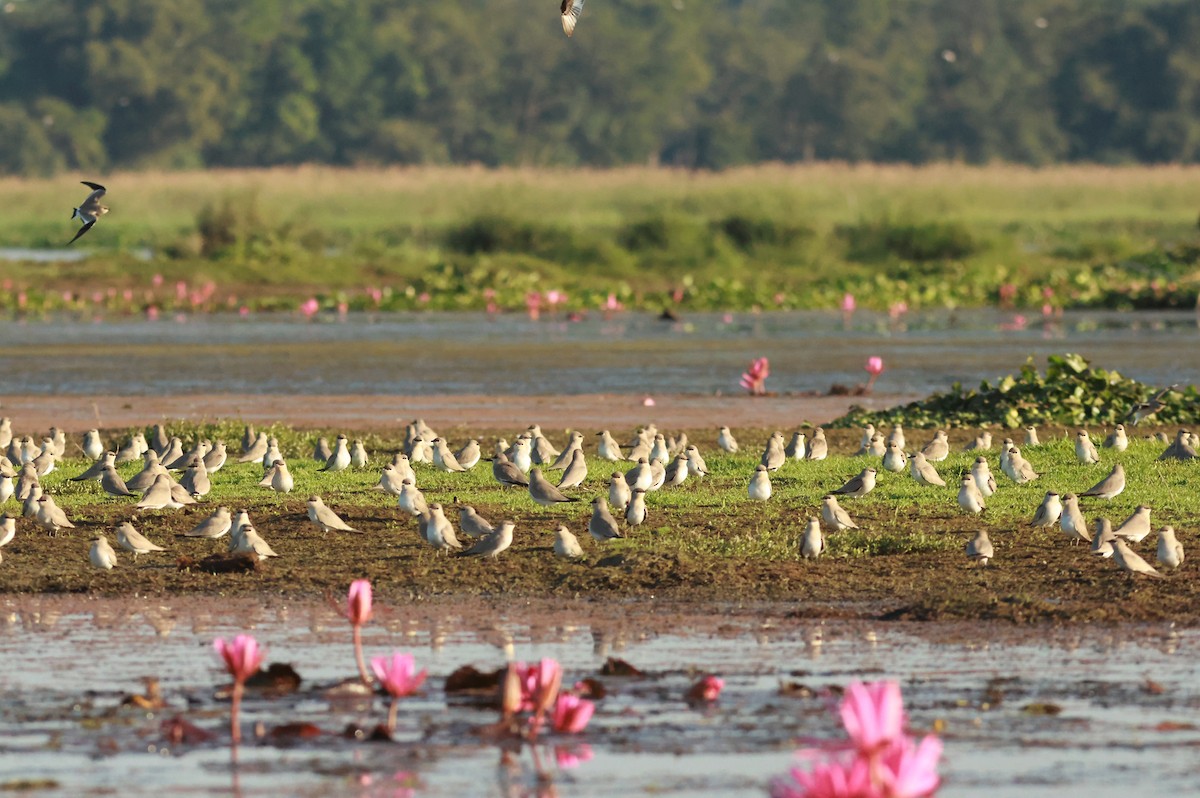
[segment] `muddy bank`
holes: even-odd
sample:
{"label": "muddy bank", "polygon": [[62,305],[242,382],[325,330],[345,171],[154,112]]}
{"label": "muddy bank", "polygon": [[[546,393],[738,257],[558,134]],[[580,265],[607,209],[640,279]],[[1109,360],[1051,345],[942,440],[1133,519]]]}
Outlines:
{"label": "muddy bank", "polygon": [[165,420],[209,421],[220,418],[235,418],[258,424],[281,423],[300,428],[349,427],[365,431],[396,430],[417,416],[436,428],[510,429],[536,422],[549,429],[600,428],[626,429],[652,421],[669,428],[714,428],[723,424],[735,427],[792,429],[805,423],[823,424],[843,415],[854,405],[882,409],[916,399],[912,396],[879,394],[867,397],[785,395],[755,398],[744,395],[654,395],[654,406],[643,405],[644,397],[618,394],[591,394],[566,396],[409,396],[343,395],[283,396],[248,394],[201,394],[157,396],[74,396],[12,395],[0,397],[0,413],[12,418],[20,430],[46,430],[53,426],[74,433],[93,428],[121,428],[148,425]]}

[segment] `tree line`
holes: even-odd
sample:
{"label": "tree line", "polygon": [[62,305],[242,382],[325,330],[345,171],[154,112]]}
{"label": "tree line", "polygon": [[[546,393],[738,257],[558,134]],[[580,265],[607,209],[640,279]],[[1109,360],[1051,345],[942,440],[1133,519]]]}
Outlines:
{"label": "tree line", "polygon": [[770,160],[1091,162],[1193,162],[1200,158],[1200,2],[1186,0],[590,0],[572,40],[563,36],[552,0],[253,0],[0,0],[0,173],[42,175],[68,169],[247,167],[317,162],[344,165],[457,163],[582,166],[658,163],[690,168],[718,168]]}

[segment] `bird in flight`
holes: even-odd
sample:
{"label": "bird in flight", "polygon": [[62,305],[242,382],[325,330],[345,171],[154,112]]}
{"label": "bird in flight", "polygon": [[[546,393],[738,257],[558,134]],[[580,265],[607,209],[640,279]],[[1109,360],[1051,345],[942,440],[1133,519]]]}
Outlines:
{"label": "bird in flight", "polygon": [[72,221],[77,218],[84,223],[75,236],[68,244],[72,244],[91,229],[99,218],[108,212],[108,208],[100,204],[100,200],[106,193],[106,188],[96,183],[86,181],[82,181],[83,185],[87,186],[93,190],[80,206],[74,209],[71,217]]}
{"label": "bird in flight", "polygon": [[584,0],[562,0],[560,11],[561,11],[561,21],[564,32],[568,37],[572,36],[579,17],[582,11],[584,4]]}

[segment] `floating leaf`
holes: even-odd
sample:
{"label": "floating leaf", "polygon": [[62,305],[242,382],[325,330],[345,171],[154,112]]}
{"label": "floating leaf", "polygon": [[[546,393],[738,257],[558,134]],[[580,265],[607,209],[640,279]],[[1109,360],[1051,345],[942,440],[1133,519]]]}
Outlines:
{"label": "floating leaf", "polygon": [[1034,702],[1024,706],[1021,710],[1025,714],[1041,716],[1058,716],[1063,710],[1062,706],[1048,702]]}
{"label": "floating leaf", "polygon": [[641,671],[624,660],[619,658],[609,657],[600,670],[600,674],[604,676],[610,676],[636,678],[642,678],[646,675]]}

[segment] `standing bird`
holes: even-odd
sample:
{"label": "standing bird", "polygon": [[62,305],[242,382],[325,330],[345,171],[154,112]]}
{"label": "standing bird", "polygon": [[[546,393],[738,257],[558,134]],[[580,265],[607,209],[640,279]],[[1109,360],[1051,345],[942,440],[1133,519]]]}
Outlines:
{"label": "standing bird", "polygon": [[481,449],[478,440],[471,439],[456,453],[455,458],[464,469],[472,469],[477,465],[481,458]]}
{"label": "standing bird", "polygon": [[134,527],[132,523],[125,521],[116,530],[117,543],[121,548],[133,553],[136,561],[139,554],[165,551],[165,549],[152,543]]}
{"label": "standing bird", "polygon": [[1077,458],[1081,463],[1088,464],[1100,463],[1100,459],[1095,446],[1086,430],[1081,429],[1077,433],[1075,448],[1075,453]]}
{"label": "standing bird", "polygon": [[[320,496],[312,495],[307,502],[307,512],[309,520],[321,528],[322,532],[338,531],[359,532],[348,525],[332,510],[325,505]],[[440,505],[434,505],[440,509]]]}
{"label": "standing bird", "polygon": [[222,441],[218,441],[208,453],[203,457],[203,461],[206,472],[211,476],[217,472],[226,464],[228,456],[226,444]]}
{"label": "standing bird", "polygon": [[903,429],[901,423],[896,423],[893,427],[888,438],[888,442],[895,443],[898,448],[902,450],[906,449],[906,441]]}
{"label": "standing bird", "polygon": [[675,458],[671,464],[666,467],[664,478],[664,485],[672,487],[676,487],[683,484],[688,475],[688,461],[686,455],[679,453]]}
{"label": "standing bird", "polygon": [[1140,504],[1129,517],[1119,526],[1114,531],[1114,535],[1128,540],[1135,543],[1139,542],[1149,535],[1151,531],[1150,518],[1151,508]]}
{"label": "standing bird", "polygon": [[588,524],[588,531],[595,540],[602,543],[615,538],[623,537],[604,497],[595,497],[592,502],[593,511]]}
{"label": "standing bird", "polygon": [[969,473],[962,476],[961,485],[957,498],[959,506],[969,513],[978,514],[987,508],[983,497],[975,482],[973,475]]}
{"label": "standing bird", "polygon": [[1107,436],[1103,443],[1104,448],[1111,448],[1118,452],[1122,452],[1126,450],[1128,446],[1128,440],[1125,428],[1123,424],[1117,424],[1113,433]]}
{"label": "standing bird", "polygon": [[1078,496],[1073,493],[1068,493],[1063,498],[1063,508],[1060,523],[1061,530],[1072,539],[1073,543],[1077,543],[1081,540],[1090,543],[1092,538],[1087,527],[1086,521],[1081,512],[1078,505]]}
{"label": "standing bird", "polygon": [[413,516],[421,516],[428,513],[428,506],[423,494],[409,479],[403,479],[400,492],[397,496],[397,505],[404,511]]}
{"label": "standing bird", "polygon": [[1108,475],[1091,488],[1078,495],[1082,497],[1098,497],[1110,500],[1118,495],[1125,489],[1126,481],[1124,469],[1121,463],[1117,463]]}
{"label": "standing bird", "polygon": [[602,459],[614,462],[624,460],[624,456],[617,441],[613,438],[608,430],[604,430],[596,434],[602,439],[598,445],[598,456]]}
{"label": "standing bird", "polygon": [[570,450],[572,454],[570,462],[566,468],[558,485],[558,489],[570,489],[580,486],[587,477],[588,471],[585,456],[581,447]]}
{"label": "standing bird", "polygon": [[458,555],[462,557],[479,556],[490,558],[495,558],[501,553],[509,548],[512,544],[515,525],[513,521],[506,520],[500,523],[499,528],[491,534],[480,539],[470,548]]}
{"label": "standing bird", "polygon": [[365,468],[369,463],[369,456],[362,441],[357,439],[353,442],[350,455],[351,459],[351,466],[355,468]]}
{"label": "standing bird", "polygon": [[554,545],[554,551],[557,556],[563,559],[572,560],[581,558],[585,555],[576,536],[564,525],[560,524],[556,530],[556,537]]}
{"label": "standing bird", "polygon": [[85,434],[82,449],[86,457],[93,461],[99,460],[103,456],[105,449],[99,433],[97,429],[90,429]]}
{"label": "standing bird", "polygon": [[230,509],[221,505],[211,515],[204,519],[192,529],[184,533],[184,537],[202,538],[215,540],[222,537],[232,529],[232,518]]}
{"label": "standing bird", "polygon": [[835,495],[842,495],[854,498],[865,496],[875,488],[877,472],[876,468],[865,468],[856,476],[847,481],[843,486],[832,492]]}
{"label": "standing bird", "polygon": [[976,532],[974,536],[965,546],[965,551],[967,556],[977,561],[982,566],[986,566],[989,560],[993,558],[994,554],[993,546],[986,531],[981,529]]}
{"label": "standing bird", "polygon": [[1024,445],[1027,447],[1032,447],[1040,445],[1037,430],[1033,425],[1025,426],[1025,441]]}
{"label": "standing bird", "polygon": [[286,463],[284,460],[276,460],[271,468],[269,487],[274,491],[280,493],[290,493],[294,486],[294,479],[290,472]]}
{"label": "standing bird", "polygon": [[978,456],[975,461],[971,472],[975,482],[976,487],[985,499],[990,497],[995,494],[997,487],[994,477],[991,473],[988,462],[984,456]]}
{"label": "standing bird", "polygon": [[646,491],[639,488],[633,490],[631,499],[625,510],[625,517],[626,521],[629,526],[638,526],[645,522],[647,515],[647,511],[645,503],[645,495]]}
{"label": "standing bird", "polygon": [[113,466],[106,466],[100,480],[100,484],[105,493],[114,496],[121,497],[134,495],[126,485],[123,479]]}
{"label": "standing bird", "polygon": [[922,453],[930,462],[940,462],[945,460],[949,454],[949,447],[947,433],[943,430],[937,430],[934,439],[930,441],[922,451]]}
{"label": "standing bird", "polygon": [[768,501],[771,495],[772,489],[767,466],[761,464],[756,467],[756,470],[749,483],[748,490],[748,495],[750,499],[758,501]]}
{"label": "standing bird", "polygon": [[1058,522],[1062,512],[1062,504],[1058,493],[1054,491],[1047,491],[1030,524],[1034,528],[1049,528]]}
{"label": "standing bird", "polygon": [[986,431],[975,437],[973,441],[966,447],[966,451],[990,451],[992,446],[992,433]]}
{"label": "standing bird", "polygon": [[327,461],[325,467],[318,470],[322,472],[339,472],[349,467],[351,462],[351,457],[348,447],[348,442],[347,437],[343,434],[339,434],[337,437],[334,450]]}
{"label": "standing bird", "polygon": [[609,487],[608,502],[619,511],[623,513],[631,498],[632,494],[629,485],[624,476],[619,472],[614,472],[611,477]]}
{"label": "standing bird", "polygon": [[502,452],[497,452],[492,462],[493,477],[502,485],[507,486],[527,487],[529,482],[522,470],[515,464]]}
{"label": "standing bird", "polygon": [[542,506],[552,506],[560,503],[575,502],[579,499],[566,496],[543,476],[539,468],[533,468],[529,474],[529,495],[537,503]]}
{"label": "standing bird", "polygon": [[785,447],[782,433],[777,431],[772,434],[767,443],[760,461],[765,468],[770,471],[776,471],[786,462]]}
{"label": "standing bird", "polygon": [[1105,558],[1109,558],[1113,556],[1114,551],[1112,542],[1116,539],[1110,522],[1107,518],[1100,517],[1096,522],[1095,531],[1090,551],[1091,554]]}
{"label": "standing bird", "polygon": [[625,474],[625,479],[630,489],[638,489],[649,490],[654,480],[654,476],[650,466],[646,458],[640,458],[637,464]]}
{"label": "standing bird", "polygon": [[721,426],[719,430],[717,441],[717,446],[724,451],[730,453],[738,453],[739,446],[728,426]]}
{"label": "standing bird", "polygon": [[828,452],[828,447],[823,428],[817,427],[814,431],[808,446],[808,450],[806,454],[806,460],[819,461],[826,459]]}
{"label": "standing bird", "polygon": [[688,460],[688,468],[690,474],[701,478],[707,476],[709,472],[705,462],[696,445],[689,445],[685,450]]}
{"label": "standing bird", "polygon": [[202,458],[194,457],[188,465],[179,483],[188,494],[194,497],[203,497],[211,491],[211,483]]}
{"label": "standing bird", "polygon": [[109,208],[100,204],[100,200],[106,195],[106,188],[96,183],[85,181],[81,183],[93,190],[80,206],[72,210],[71,221],[78,219],[84,223],[68,244],[72,244],[91,229],[99,218],[109,212]]}
{"label": "standing bird", "polygon": [[436,503],[429,506],[428,512],[421,516],[419,524],[420,531],[423,537],[429,545],[440,551],[447,551],[451,549],[462,549],[462,545],[457,539],[453,526],[444,513],[442,505]]}
{"label": "standing bird", "polygon": [[857,530],[858,526],[844,509],[840,507],[835,496],[827,494],[822,499],[821,517],[827,527],[834,531],[840,531],[853,528]]}
{"label": "standing bird", "polygon": [[5,515],[0,521],[0,548],[2,548],[14,539],[16,528],[16,518],[10,515]]}
{"label": "standing bird", "polygon": [[570,464],[574,456],[574,451],[578,450],[582,451],[584,438],[583,434],[577,431],[571,432],[568,444],[564,450],[557,456],[552,465],[548,466],[552,470],[563,470]]}
{"label": "standing bird", "polygon": [[1018,484],[1026,484],[1036,479],[1040,476],[1026,459],[1022,457],[1019,449],[1012,447],[1009,451],[1009,476]]}
{"label": "standing bird", "polygon": [[153,482],[145,491],[136,508],[141,509],[180,509],[184,504],[177,500],[172,491],[173,484],[170,476],[164,471],[155,477]]}
{"label": "standing bird", "polygon": [[562,0],[560,9],[562,28],[569,39],[573,34],[578,20],[584,5],[584,0]]}
{"label": "standing bird", "polygon": [[884,469],[890,472],[897,473],[904,471],[907,467],[908,462],[905,453],[893,442],[889,441],[886,445],[885,453],[882,458],[882,465]]}
{"label": "standing bird", "polygon": [[371,490],[381,490],[393,496],[399,496],[402,486],[403,478],[392,464],[388,463],[382,469],[380,480],[376,485],[372,486]]}
{"label": "standing bird", "polygon": [[468,470],[460,464],[444,439],[439,437],[431,440],[432,450],[432,457],[435,467],[439,470],[446,473],[461,472]]}
{"label": "standing bird", "polygon": [[52,497],[47,494],[43,494],[37,499],[38,506],[35,518],[36,523],[49,531],[51,535],[57,535],[57,531],[62,528],[75,528],[61,509],[55,503]]}
{"label": "standing bird", "polygon": [[785,449],[785,454],[789,459],[796,460],[801,460],[805,459],[807,453],[806,436],[802,433],[796,430]]}
{"label": "standing bird", "polygon": [[1155,569],[1138,554],[1131,549],[1126,541],[1120,538],[1115,538],[1112,543],[1113,549],[1113,558],[1121,569],[1133,574],[1142,574],[1159,578],[1164,578],[1162,574]]}
{"label": "standing bird", "polygon": [[807,559],[817,559],[825,549],[825,542],[821,531],[820,524],[816,518],[810,518],[800,540],[800,554]]}
{"label": "standing bird", "polygon": [[[116,553],[103,535],[98,535],[93,541],[89,551],[89,560],[93,567],[103,570],[111,570],[117,563]],[[85,225],[81,232],[86,231],[90,225]]]}
{"label": "standing bird", "polygon": [[1179,567],[1185,559],[1182,545],[1177,541],[1174,529],[1170,526],[1166,526],[1158,533],[1157,558],[1158,562],[1165,566],[1173,569]]}
{"label": "standing bird", "polygon": [[244,553],[256,556],[259,561],[278,556],[269,545],[252,526],[246,525],[242,530],[236,542],[232,545],[231,550],[236,553]]}
{"label": "standing bird", "polygon": [[878,434],[873,424],[869,423],[862,429],[862,435],[859,449],[854,456],[861,456],[867,454],[871,446],[875,435]]}
{"label": "standing bird", "polygon": [[460,530],[467,536],[474,539],[488,537],[496,531],[494,526],[478,514],[474,507],[467,505],[459,505]]}
{"label": "standing bird", "polygon": [[316,462],[326,463],[332,454],[332,452],[326,437],[319,437],[314,447],[313,458]]}
{"label": "standing bird", "polygon": [[923,485],[946,487],[946,484],[937,472],[934,466],[928,462],[923,453],[915,452],[910,459],[910,471],[914,480]]}

